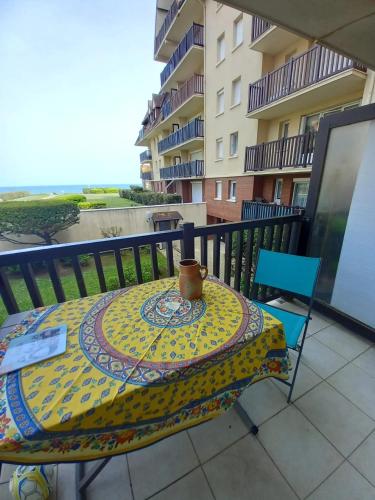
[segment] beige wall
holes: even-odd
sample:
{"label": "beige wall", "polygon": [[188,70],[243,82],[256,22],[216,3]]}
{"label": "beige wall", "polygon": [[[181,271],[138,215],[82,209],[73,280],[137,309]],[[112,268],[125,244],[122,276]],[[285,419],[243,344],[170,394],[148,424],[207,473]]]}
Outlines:
{"label": "beige wall", "polygon": [[[107,228],[113,226],[122,227],[121,236],[145,233],[154,231],[153,224],[147,221],[150,215],[155,212],[163,212],[178,211],[183,218],[183,222],[194,222],[197,226],[206,224],[206,203],[187,203],[185,204],[177,204],[154,206],[147,206],[123,208],[102,209],[81,211],[80,216],[80,222],[67,230],[62,232],[57,235],[57,240],[61,243],[83,241],[103,238],[101,232],[101,228]],[[13,250],[20,248],[25,248],[25,245],[16,245],[0,241],[0,251]],[[24,238],[23,241],[37,241],[37,239]]]}

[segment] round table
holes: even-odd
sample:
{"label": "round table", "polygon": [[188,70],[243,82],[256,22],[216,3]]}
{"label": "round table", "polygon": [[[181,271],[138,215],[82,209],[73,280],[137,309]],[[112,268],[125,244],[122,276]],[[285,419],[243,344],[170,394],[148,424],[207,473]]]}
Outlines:
{"label": "round table", "polygon": [[268,376],[288,379],[288,358],[282,323],[214,277],[205,280],[202,298],[191,302],[180,297],[176,277],[127,288],[35,310],[17,329],[2,340],[0,346],[0,361],[10,339],[16,336],[63,324],[68,325],[67,349],[64,354],[0,377],[0,461],[18,463],[79,462],[120,454],[143,447],[170,435],[215,417],[233,405],[244,389],[252,383]]}

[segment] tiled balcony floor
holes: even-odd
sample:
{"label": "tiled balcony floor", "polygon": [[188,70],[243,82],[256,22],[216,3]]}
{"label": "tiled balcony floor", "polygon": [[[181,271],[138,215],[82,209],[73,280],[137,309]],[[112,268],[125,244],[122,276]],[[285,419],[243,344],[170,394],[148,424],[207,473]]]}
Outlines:
{"label": "tiled balcony floor", "polygon": [[[160,500],[262,500],[308,498],[312,500],[375,500],[375,345],[314,312],[310,326],[294,393],[292,405],[286,403],[286,387],[277,381],[265,380],[247,389],[241,398],[241,403],[259,426],[259,434],[254,438],[233,410],[215,420],[167,439],[143,450],[113,459],[88,490],[88,500],[137,500],[149,498]],[[57,487],[54,497],[58,500],[74,500],[74,465],[66,464],[57,466]],[[15,466],[5,466],[0,481],[0,499],[10,499],[7,482]],[[282,303],[283,307],[297,310],[301,307],[296,303]]]}

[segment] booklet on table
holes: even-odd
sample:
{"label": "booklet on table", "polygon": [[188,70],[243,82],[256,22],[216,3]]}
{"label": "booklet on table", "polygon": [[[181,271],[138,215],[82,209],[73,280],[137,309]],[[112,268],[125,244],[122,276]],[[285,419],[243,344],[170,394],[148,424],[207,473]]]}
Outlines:
{"label": "booklet on table", "polygon": [[59,326],[45,329],[45,330],[30,334],[25,334],[10,341],[4,357],[0,367],[0,375],[2,375],[39,362],[66,352],[67,336],[67,325],[61,325]]}

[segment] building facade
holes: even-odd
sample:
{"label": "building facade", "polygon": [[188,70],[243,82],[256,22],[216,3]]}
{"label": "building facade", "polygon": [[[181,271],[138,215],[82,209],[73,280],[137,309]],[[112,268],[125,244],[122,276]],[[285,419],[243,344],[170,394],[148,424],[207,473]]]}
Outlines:
{"label": "building facade", "polygon": [[270,209],[276,204],[285,207],[304,207],[306,203],[315,145],[315,138],[321,117],[361,105],[369,92],[366,68],[343,56],[272,25],[263,19],[251,16],[212,0],[157,0],[154,59],[167,63],[161,74],[161,87],[159,93],[152,96],[136,144],[148,148],[141,155],[141,176],[146,186],[156,191],[180,193],[184,202],[203,201],[207,202],[207,223],[241,220],[245,214],[255,214],[255,208]]}

